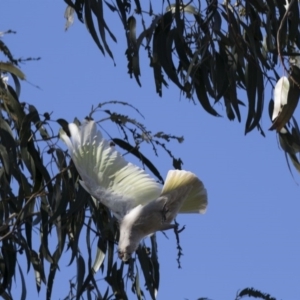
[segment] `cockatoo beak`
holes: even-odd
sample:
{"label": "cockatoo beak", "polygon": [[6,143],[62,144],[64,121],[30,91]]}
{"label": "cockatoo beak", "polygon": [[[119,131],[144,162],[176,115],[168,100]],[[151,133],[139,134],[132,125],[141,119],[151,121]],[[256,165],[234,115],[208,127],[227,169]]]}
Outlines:
{"label": "cockatoo beak", "polygon": [[131,254],[119,251],[118,253],[118,257],[125,263],[128,264],[131,258]]}

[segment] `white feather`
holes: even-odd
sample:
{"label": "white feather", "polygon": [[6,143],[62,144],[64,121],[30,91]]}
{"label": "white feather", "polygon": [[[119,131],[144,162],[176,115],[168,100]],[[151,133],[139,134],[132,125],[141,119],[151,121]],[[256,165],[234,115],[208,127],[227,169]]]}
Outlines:
{"label": "white feather", "polygon": [[205,213],[207,205],[207,192],[202,182],[198,179],[196,175],[190,172],[182,170],[170,170],[167,175],[164,186],[162,191],[161,196],[167,195],[177,190],[189,188],[188,193],[184,199],[181,208],[179,209],[179,213]]}
{"label": "white feather", "polygon": [[118,248],[119,257],[124,261],[127,261],[132,253],[136,250],[141,240],[157,231],[167,230],[172,228],[176,228],[176,225],[170,223],[175,219],[178,213],[204,213],[207,205],[207,193],[202,183],[193,173],[180,170],[172,170],[174,171],[169,171],[160,197],[152,201],[145,205],[139,205],[126,214],[120,223],[120,236]]}
{"label": "white feather", "polygon": [[287,104],[288,96],[289,89],[290,85],[289,81],[287,77],[284,76],[280,78],[276,84],[274,90],[274,107],[272,117],[272,121],[277,118],[281,111],[283,106]]}
{"label": "white feather", "polygon": [[137,248],[141,240],[147,236],[157,231],[176,227],[171,223],[178,213],[204,213],[207,205],[207,193],[202,182],[193,173],[181,170],[175,170],[169,171],[163,188],[142,169],[128,162],[102,137],[101,133],[97,131],[95,122],[90,121],[83,124],[80,128],[74,124],[69,124],[70,139],[65,132],[61,132],[61,138],[68,147],[71,157],[81,177],[81,185],[96,199],[108,207],[120,221],[119,257],[124,261],[128,260],[130,256]]}
{"label": "white feather", "polygon": [[82,179],[81,184],[90,194],[109,208],[110,208],[117,218],[121,219],[126,213],[139,204],[145,204],[157,198],[161,191],[161,186],[142,169],[126,161],[120,153],[103,138],[101,133],[97,130],[95,122],[89,120],[79,128],[76,124],[69,124],[69,128],[71,136],[70,138],[62,131],[61,138],[68,147],[71,157]]}

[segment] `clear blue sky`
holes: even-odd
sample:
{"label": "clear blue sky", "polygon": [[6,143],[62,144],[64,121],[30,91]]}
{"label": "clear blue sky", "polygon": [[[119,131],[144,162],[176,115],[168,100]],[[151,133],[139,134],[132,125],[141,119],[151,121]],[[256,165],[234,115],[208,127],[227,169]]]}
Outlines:
{"label": "clear blue sky", "polygon": [[[234,299],[237,290],[247,287],[253,287],[269,293],[278,299],[298,299],[300,292],[300,219],[299,174],[294,172],[295,179],[290,175],[283,153],[279,148],[274,132],[269,132],[270,121],[266,114],[261,122],[267,134],[266,138],[261,137],[258,132],[252,132],[245,137],[243,124],[209,116],[200,106],[180,97],[178,90],[170,83],[169,89],[164,89],[162,98],[156,96],[153,79],[148,60],[144,57],[141,72],[142,89],[128,75],[122,24],[109,22],[119,41],[117,45],[111,44],[117,64],[115,68],[109,56],[103,57],[85,28],[77,19],[68,32],[64,31],[65,20],[63,16],[66,5],[61,1],[1,1],[0,22],[1,31],[11,29],[17,31],[18,35],[5,35],[4,40],[16,57],[41,57],[40,62],[30,62],[21,66],[31,84],[22,83],[21,100],[36,106],[40,113],[53,112],[53,120],[62,117],[71,122],[75,116],[81,120],[89,113],[91,106],[103,101],[114,100],[126,101],[136,106],[146,117],[144,123],[154,132],[162,130],[176,135],[184,135],[185,140],[183,144],[172,143],[173,154],[184,161],[183,168],[194,172],[205,182],[209,197],[209,207],[206,215],[180,216],[178,222],[187,227],[180,236],[184,254],[182,258],[182,269],[177,269],[176,257],[176,244],[173,234],[169,233],[169,239],[158,233],[161,279],[158,299],[196,299],[204,296],[215,300]],[[69,257],[60,262],[61,271],[54,286],[53,299],[64,298],[69,288],[69,280],[74,274],[74,267],[67,267]],[[164,176],[172,166],[171,161],[162,151],[157,159],[149,149],[145,149]],[[34,275],[32,271],[26,276],[28,292],[32,299],[37,297],[34,282]],[[107,124],[106,129],[117,134],[114,127]],[[217,110],[224,116],[223,106],[217,105]],[[271,92],[266,89],[266,100],[270,100]],[[45,287],[43,287],[39,298],[44,299]],[[133,116],[141,121],[138,116],[132,112]],[[38,85],[41,89],[36,89],[33,85]],[[299,121],[299,108],[296,117]]]}

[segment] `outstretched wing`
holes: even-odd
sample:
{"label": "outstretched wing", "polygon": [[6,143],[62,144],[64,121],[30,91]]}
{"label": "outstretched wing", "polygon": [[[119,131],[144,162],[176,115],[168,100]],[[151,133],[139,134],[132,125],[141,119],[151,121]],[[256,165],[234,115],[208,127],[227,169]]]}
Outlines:
{"label": "outstretched wing", "polygon": [[81,183],[88,193],[100,201],[106,206],[120,219],[130,210],[139,204],[146,204],[160,195],[161,191],[161,186],[142,169],[126,161],[120,153],[103,138],[101,133],[97,130],[95,121],[87,121],[80,127],[73,123],[69,124],[70,136],[69,138],[65,132],[61,132],[61,138],[67,146],[76,168],[82,179]]}

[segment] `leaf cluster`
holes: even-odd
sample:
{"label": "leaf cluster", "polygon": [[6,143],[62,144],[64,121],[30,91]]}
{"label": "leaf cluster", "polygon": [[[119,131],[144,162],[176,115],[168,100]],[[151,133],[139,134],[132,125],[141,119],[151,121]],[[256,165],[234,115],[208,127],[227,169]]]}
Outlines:
{"label": "leaf cluster", "polygon": [[[75,264],[76,273],[70,276],[70,290],[65,299],[128,299],[127,285],[131,283],[133,293],[140,299],[144,298],[143,288],[147,290],[151,298],[155,298],[159,285],[159,266],[155,236],[151,237],[151,246],[141,245],[130,265],[125,265],[117,260],[116,245],[118,238],[118,224],[108,209],[92,198],[79,184],[79,176],[67,152],[59,146],[59,127],[68,132],[68,122],[62,118],[54,120],[49,112],[40,114],[35,106],[20,101],[22,80],[26,80],[24,73],[18,68],[18,60],[13,57],[6,45],[2,42],[8,61],[0,61],[0,235],[0,295],[5,299],[13,299],[14,280],[18,275],[21,283],[21,299],[26,299],[27,294],[26,273],[33,269],[38,293],[44,285],[47,299],[51,298],[57,272],[65,259],[69,259],[69,266]],[[180,142],[184,139],[163,132],[153,133],[146,128],[144,124],[111,108],[128,106],[142,116],[138,110],[129,104],[118,101],[107,101],[93,107],[87,118],[101,118],[97,123],[105,130],[105,123],[115,124],[122,134],[122,138],[110,137],[112,143],[120,147],[126,154],[135,156],[163,184],[162,176],[152,161],[144,155],[141,149],[145,146],[151,147],[156,156],[159,152],[159,148],[167,153],[177,168],[181,166],[181,159],[174,156],[165,143],[175,139]],[[105,283],[99,283],[98,279],[104,279]],[[25,261],[26,269],[20,265]]]}
{"label": "leaf cluster", "polygon": [[[125,53],[128,63],[128,73],[141,86],[140,54],[142,47],[148,55],[157,93],[162,96],[164,87],[169,86],[166,77],[189,99],[197,99],[206,112],[217,117],[221,116],[220,108],[223,108],[228,119],[241,121],[246,112],[245,135],[256,128],[264,137],[264,131],[261,125],[261,121],[265,107],[265,91],[267,86],[273,88],[281,76],[278,72],[278,65],[282,64],[284,72],[288,73],[294,87],[287,104],[279,119],[274,121],[270,129],[279,132],[281,127],[288,126],[286,136],[279,134],[280,144],[298,171],[300,169],[299,156],[300,138],[297,121],[293,117],[300,94],[299,65],[298,61],[300,47],[299,12],[299,2],[294,0],[287,4],[283,1],[264,0],[238,1],[234,4],[229,1],[218,1],[214,0],[185,2],[180,0],[168,1],[161,1],[163,10],[159,12],[154,10],[151,2],[123,0],[112,1],[102,0],[64,0],[69,5],[66,11],[67,27],[72,23],[75,11],[79,20],[85,23],[93,39],[103,54],[107,53],[114,58],[107,41],[107,36],[116,41],[107,21],[108,10],[118,15],[123,26],[127,44]],[[272,94],[269,101],[269,109],[273,106]]]}

